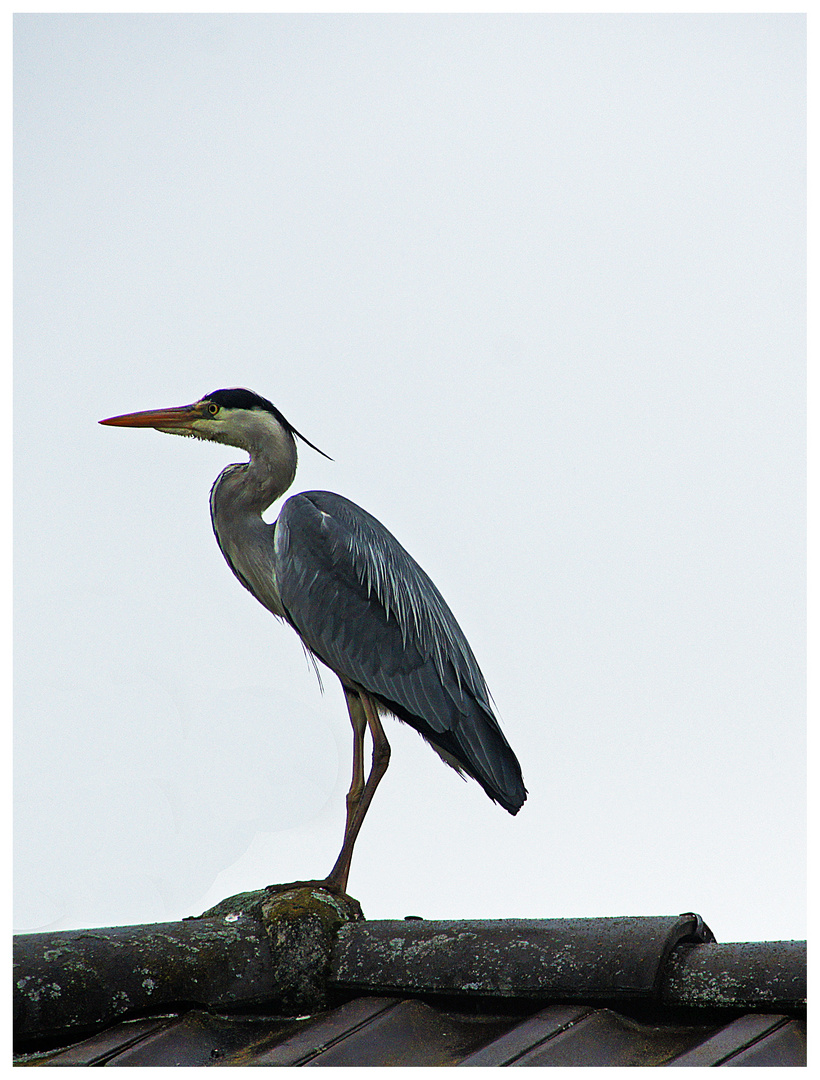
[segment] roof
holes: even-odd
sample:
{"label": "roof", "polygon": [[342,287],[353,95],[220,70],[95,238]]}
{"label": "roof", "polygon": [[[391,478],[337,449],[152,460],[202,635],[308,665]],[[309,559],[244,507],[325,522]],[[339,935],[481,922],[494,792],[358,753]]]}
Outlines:
{"label": "roof", "polygon": [[232,898],[198,918],[175,923],[19,936],[15,941],[15,1038],[19,1064],[79,1065],[482,1066],[511,1065],[806,1065],[805,942],[718,943],[699,915],[550,920],[362,920],[358,909],[314,887]]}

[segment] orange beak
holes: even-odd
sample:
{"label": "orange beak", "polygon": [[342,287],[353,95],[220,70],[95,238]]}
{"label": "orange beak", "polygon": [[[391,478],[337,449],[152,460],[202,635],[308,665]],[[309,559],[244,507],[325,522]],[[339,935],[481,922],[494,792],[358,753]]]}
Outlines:
{"label": "orange beak", "polygon": [[172,432],[191,431],[191,426],[194,421],[209,417],[207,405],[201,401],[187,406],[131,413],[113,417],[99,421],[101,425],[157,429],[164,432]]}

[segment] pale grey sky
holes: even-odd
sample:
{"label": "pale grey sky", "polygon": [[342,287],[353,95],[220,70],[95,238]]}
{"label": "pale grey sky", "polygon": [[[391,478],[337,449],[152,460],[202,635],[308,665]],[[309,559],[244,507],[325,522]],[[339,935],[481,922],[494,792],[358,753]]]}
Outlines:
{"label": "pale grey sky", "polygon": [[349,888],[370,917],[546,917],[701,912],[720,940],[804,937],[804,19],[801,15],[265,16],[28,15],[16,17],[16,926],[22,931],[179,919],[235,892],[329,871],[341,840],[352,743],[342,693],[328,672],[323,695],[296,639],[237,584],[214,543],[207,509],[210,483],[237,451],[148,432],[99,428],[112,413],[186,403],[217,387],[246,386],[271,399],[334,463],[303,447],[295,489],[328,488],[354,499],[383,521],[433,577],[473,643],[531,795],[515,820],[446,768],[413,731],[389,721],[393,758],[358,842]]}

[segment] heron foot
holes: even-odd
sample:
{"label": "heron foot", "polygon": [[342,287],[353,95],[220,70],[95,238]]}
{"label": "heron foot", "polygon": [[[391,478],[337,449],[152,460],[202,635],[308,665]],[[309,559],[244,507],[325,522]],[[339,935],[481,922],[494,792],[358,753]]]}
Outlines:
{"label": "heron foot", "polygon": [[323,891],[340,900],[354,921],[363,920],[364,916],[359,901],[350,895],[337,883],[329,879],[310,879],[278,884],[271,884],[264,889],[265,893],[272,896],[300,890]]}

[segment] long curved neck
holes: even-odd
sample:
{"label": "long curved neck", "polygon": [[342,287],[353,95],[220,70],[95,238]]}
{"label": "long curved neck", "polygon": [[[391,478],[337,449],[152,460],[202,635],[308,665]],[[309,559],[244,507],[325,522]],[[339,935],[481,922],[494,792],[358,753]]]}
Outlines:
{"label": "long curved neck", "polygon": [[221,519],[228,517],[241,518],[248,515],[259,516],[292,485],[296,472],[297,456],[295,441],[289,433],[281,429],[275,431],[266,430],[263,437],[253,439],[244,446],[249,455],[248,463],[230,465],[220,473],[212,489],[211,498],[212,512]]}
{"label": "long curved neck", "polygon": [[263,522],[262,513],[289,488],[295,476],[297,459],[295,443],[290,433],[282,431],[281,436],[246,445],[250,458],[247,463],[230,465],[220,473],[212,488],[210,501],[212,522],[217,541],[227,562],[241,583],[275,614],[283,615],[277,586],[271,533],[274,527]]}

